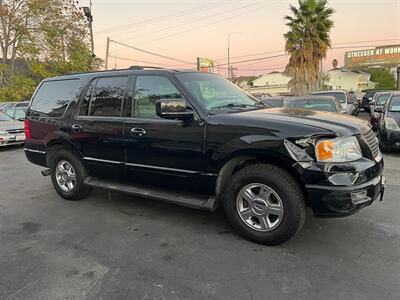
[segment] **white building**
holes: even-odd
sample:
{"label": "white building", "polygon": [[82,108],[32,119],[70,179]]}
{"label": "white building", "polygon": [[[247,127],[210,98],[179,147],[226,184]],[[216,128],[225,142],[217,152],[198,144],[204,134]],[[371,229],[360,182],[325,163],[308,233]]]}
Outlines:
{"label": "white building", "polygon": [[328,81],[323,84],[329,88],[327,89],[334,89],[332,90],[341,89],[349,91],[360,92],[365,89],[370,89],[374,88],[374,82],[370,81],[370,74],[364,72],[358,71],[349,71],[345,69],[333,69],[327,72],[328,77],[329,75]]}
{"label": "white building", "polygon": [[253,81],[253,85],[250,89],[250,93],[268,93],[274,96],[279,95],[288,95],[290,92],[288,87],[288,83],[291,78],[280,72],[272,72],[261,76]]}

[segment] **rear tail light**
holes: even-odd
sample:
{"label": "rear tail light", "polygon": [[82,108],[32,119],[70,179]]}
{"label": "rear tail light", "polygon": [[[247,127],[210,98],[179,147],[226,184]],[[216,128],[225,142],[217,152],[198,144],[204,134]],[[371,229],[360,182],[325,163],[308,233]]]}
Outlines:
{"label": "rear tail light", "polygon": [[24,121],[24,128],[26,139],[31,139],[32,137],[30,125],[30,123],[29,119],[26,118]]}

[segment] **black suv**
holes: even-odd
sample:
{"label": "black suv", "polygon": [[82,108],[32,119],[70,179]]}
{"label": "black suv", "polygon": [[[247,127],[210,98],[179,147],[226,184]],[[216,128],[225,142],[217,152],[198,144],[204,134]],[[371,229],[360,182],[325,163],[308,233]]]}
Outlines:
{"label": "black suv", "polygon": [[250,240],[270,245],[282,243],[299,231],[305,221],[306,207],[310,205],[316,215],[333,217],[349,215],[370,204],[380,195],[382,199],[384,185],[383,162],[377,140],[367,122],[352,117],[333,113],[284,108],[269,108],[222,77],[214,74],[189,71],[154,69],[136,67],[123,70],[70,75],[46,79],[40,84],[32,98],[25,123],[26,138],[25,151],[28,160],[45,168],[42,175],[50,175],[55,189],[61,197],[71,200],[83,199],[94,187],[124,192],[195,208],[212,211],[222,205],[230,225],[242,236]]}

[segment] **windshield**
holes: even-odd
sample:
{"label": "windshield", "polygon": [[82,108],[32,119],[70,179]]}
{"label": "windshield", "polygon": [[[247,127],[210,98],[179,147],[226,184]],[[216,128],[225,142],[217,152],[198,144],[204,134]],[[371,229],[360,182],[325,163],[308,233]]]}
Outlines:
{"label": "windshield", "polygon": [[263,103],[269,105],[273,107],[282,107],[283,105],[283,99],[267,99],[263,101]]}
{"label": "windshield", "polygon": [[388,93],[386,94],[380,94],[377,99],[376,105],[378,106],[382,106],[386,103],[390,96],[390,94]]}
{"label": "windshield", "polygon": [[8,121],[13,120],[10,116],[0,111],[0,121]]}
{"label": "windshield", "polygon": [[396,96],[393,96],[391,101],[390,104],[389,111],[392,112],[400,112],[400,95]]}
{"label": "windshield", "polygon": [[204,73],[183,73],[177,75],[178,78],[198,101],[204,104],[208,111],[217,111],[223,109],[240,110],[252,108],[261,108],[265,107],[259,100],[247,94],[241,89],[224,78],[216,75]]}
{"label": "windshield", "polygon": [[321,99],[306,99],[304,100],[287,100],[284,102],[284,106],[290,108],[312,109],[313,110],[332,112],[337,112],[336,106],[335,105],[331,100]]}
{"label": "windshield", "polygon": [[368,98],[368,99],[373,97],[375,93],[376,92],[366,92],[366,95],[365,93],[364,98]]}
{"label": "windshield", "polygon": [[336,99],[340,101],[340,103],[346,103],[346,100],[345,93],[341,92],[325,92],[321,93],[314,94],[316,95],[321,95],[332,96],[336,98]]}

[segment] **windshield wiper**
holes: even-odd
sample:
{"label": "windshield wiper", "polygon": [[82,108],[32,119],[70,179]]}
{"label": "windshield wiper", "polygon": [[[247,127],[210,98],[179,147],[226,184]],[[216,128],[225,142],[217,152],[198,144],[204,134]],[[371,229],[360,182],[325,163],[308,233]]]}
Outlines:
{"label": "windshield wiper", "polygon": [[256,108],[263,107],[263,105],[244,104],[229,103],[229,104],[224,105],[212,108],[215,109],[233,108],[239,108],[254,107]]}

